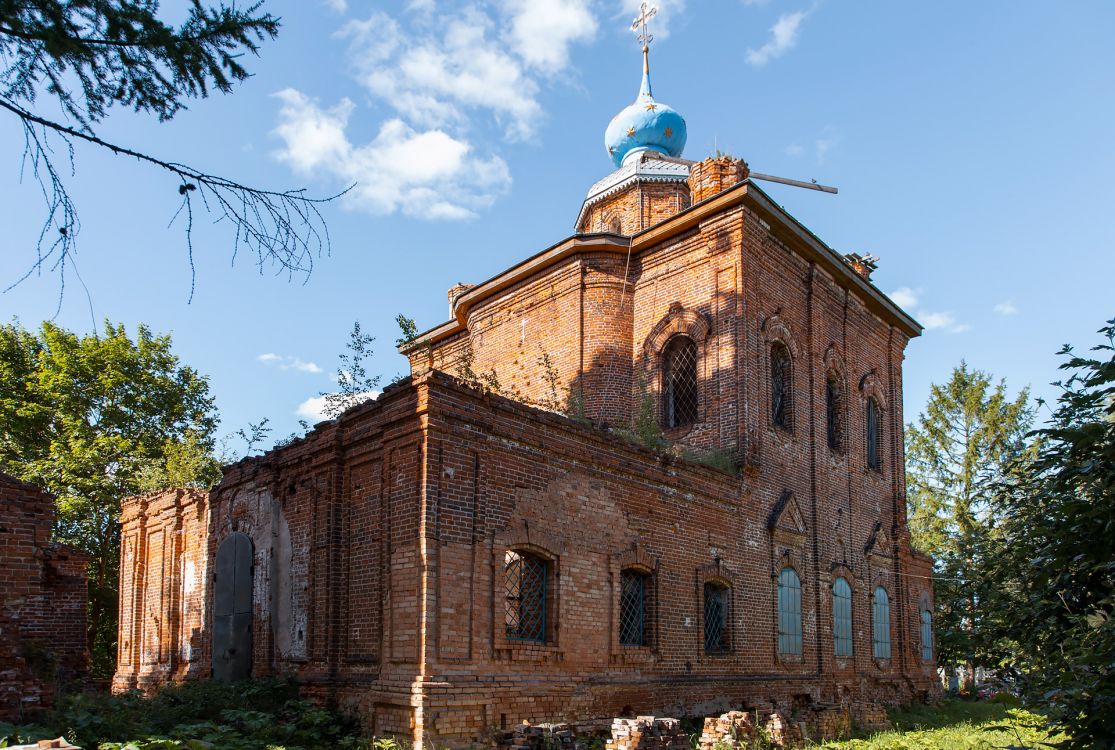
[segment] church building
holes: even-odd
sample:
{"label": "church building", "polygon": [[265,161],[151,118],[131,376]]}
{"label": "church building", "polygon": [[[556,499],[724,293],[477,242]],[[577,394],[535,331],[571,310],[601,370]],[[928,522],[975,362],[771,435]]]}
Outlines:
{"label": "church building", "polygon": [[682,158],[687,126],[679,113],[653,97],[645,44],[638,97],[609,124],[604,142],[615,170],[592,186],[576,214],[572,234],[485,280],[449,289],[449,319],[403,346],[412,375],[290,444],[229,466],[213,491],[171,490],[124,501],[117,690],[152,687],[170,681],[295,674],[307,693],[359,713],[369,733],[405,737],[422,746],[466,746],[523,720],[599,727],[622,715],[705,716],[730,709],[797,711],[813,706],[910,703],[936,691],[931,560],[910,547],[906,516],[902,400],[902,353],[922,328],[871,283],[872,259],[834,251],[763,192],[745,161],[722,155],[695,162]]}

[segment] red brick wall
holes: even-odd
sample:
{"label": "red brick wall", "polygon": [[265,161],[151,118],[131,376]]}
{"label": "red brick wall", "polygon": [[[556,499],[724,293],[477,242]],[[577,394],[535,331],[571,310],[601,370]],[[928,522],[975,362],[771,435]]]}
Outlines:
{"label": "red brick wall", "polygon": [[209,644],[205,606],[210,561],[208,543],[208,493],[197,490],[171,489],[164,492],[126,499],[122,508],[117,670],[113,682],[113,690],[148,689],[165,682],[209,675]]}
{"label": "red brick wall", "polygon": [[54,497],[5,474],[0,474],[0,568],[5,575],[0,605],[0,720],[20,720],[29,712],[48,706],[59,685],[85,674],[88,658],[86,648],[87,556],[50,541],[55,514]]}
{"label": "red brick wall", "polygon": [[584,232],[603,232],[630,236],[677,214],[691,205],[689,186],[683,182],[656,182],[647,181],[637,183],[599,201],[587,209],[578,229]]}

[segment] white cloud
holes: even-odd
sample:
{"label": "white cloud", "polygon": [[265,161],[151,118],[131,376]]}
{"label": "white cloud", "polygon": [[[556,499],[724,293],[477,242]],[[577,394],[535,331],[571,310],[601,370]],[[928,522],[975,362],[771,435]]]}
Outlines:
{"label": "white cloud", "polygon": [[347,0],[323,0],[324,4],[328,6],[332,11],[339,13],[345,13],[348,9]]}
{"label": "white cloud", "polygon": [[836,144],[838,139],[834,137],[823,137],[815,140],[815,146],[817,162],[822,165],[826,160],[827,155],[830,149]]}
{"label": "white cloud", "polygon": [[[308,398],[299,404],[295,411],[295,415],[313,424],[329,419],[324,412],[327,403],[325,394]],[[377,398],[381,392],[377,390],[361,394],[353,400],[353,405]]]}
{"label": "white cloud", "polygon": [[510,28],[505,35],[511,47],[527,65],[547,73],[555,73],[565,68],[569,62],[569,47],[572,43],[592,40],[597,30],[597,22],[585,0],[550,0],[544,3],[537,0],[502,0],[502,9],[509,19]]}
{"label": "white cloud", "polygon": [[[648,25],[651,33],[655,39],[660,41],[669,37],[672,21],[683,16],[686,6],[685,0],[659,0],[653,4],[658,7],[658,12]],[[624,24],[624,28],[630,30],[631,21],[639,14],[642,0],[622,0],[622,16]]]}
{"label": "white cloud", "polygon": [[[498,34],[496,21],[476,8],[467,8],[438,26],[444,30],[439,37],[428,31],[405,31],[395,19],[379,11],[366,20],[349,22],[336,33],[350,42],[349,55],[360,83],[413,124],[424,127],[466,126],[470,110],[488,110],[504,128],[506,138],[519,141],[531,135],[544,113],[537,99],[539,83],[527,70],[528,65],[551,75],[568,65],[568,45],[591,37],[596,25],[583,0],[566,0],[553,8],[538,3],[503,0],[508,15],[504,18],[505,34]],[[542,21],[553,20],[560,25],[546,46],[539,43]]]}
{"label": "white cloud", "polygon": [[488,207],[509,187],[511,179],[506,163],[498,157],[481,158],[472,154],[472,145],[439,129],[417,131],[399,119],[384,121],[373,141],[363,145],[353,145],[345,132],[354,106],[347,98],[331,109],[323,109],[313,100],[295,89],[286,89],[275,94],[281,100],[280,123],[274,132],[285,142],[277,157],[305,176],[324,174],[357,186],[344,197],[345,204],[379,215],[401,212],[414,217],[430,219],[460,219],[473,217],[477,209]]}
{"label": "white cloud", "polygon": [[920,307],[920,301],[921,289],[916,290],[909,287],[900,287],[891,292],[889,296],[892,302],[920,321],[926,331],[939,330],[950,333],[961,333],[971,329],[971,324],[957,322],[955,315],[950,311],[931,311]]}
{"label": "white cloud", "polygon": [[257,356],[257,361],[265,365],[277,365],[279,369],[285,371],[292,370],[312,374],[319,374],[323,372],[322,368],[314,362],[302,360],[301,358],[276,354],[277,353],[265,353]]}
{"label": "white cloud", "polygon": [[782,14],[771,28],[771,39],[759,49],[748,49],[746,55],[747,62],[755,67],[765,66],[769,61],[782,55],[795,46],[800,28],[802,23],[808,15],[808,11],[798,11]]}
{"label": "white cloud", "polygon": [[1019,311],[1012,301],[1008,300],[994,305],[994,312],[999,315],[1004,316],[1008,316],[1017,315]]}
{"label": "white cloud", "polygon": [[908,287],[901,287],[890,293],[889,297],[895,304],[902,308],[911,310],[917,306],[918,302],[917,292]]}
{"label": "white cloud", "polygon": [[804,147],[799,144],[792,144],[787,146],[785,150],[786,155],[795,158],[801,157],[805,151]]}

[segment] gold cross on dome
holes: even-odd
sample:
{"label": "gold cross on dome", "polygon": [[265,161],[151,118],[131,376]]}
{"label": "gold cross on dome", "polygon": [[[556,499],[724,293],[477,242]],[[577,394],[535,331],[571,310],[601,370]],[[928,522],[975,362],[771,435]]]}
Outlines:
{"label": "gold cross on dome", "polygon": [[649,5],[645,0],[640,6],[640,15],[634,19],[630,29],[638,34],[637,38],[645,50],[653,39],[653,35],[649,34],[647,25],[648,21],[658,13],[658,7]]}

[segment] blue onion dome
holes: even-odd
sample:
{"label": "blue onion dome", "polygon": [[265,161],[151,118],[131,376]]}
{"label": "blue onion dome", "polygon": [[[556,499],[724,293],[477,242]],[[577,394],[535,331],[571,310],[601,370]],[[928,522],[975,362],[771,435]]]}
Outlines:
{"label": "blue onion dome", "polygon": [[686,123],[679,113],[667,105],[658,102],[652,97],[647,51],[644,47],[644,68],[640,91],[635,102],[622,110],[614,117],[606,129],[605,145],[616,167],[622,166],[625,160],[643,152],[652,151],[673,157],[681,156],[687,137]]}

